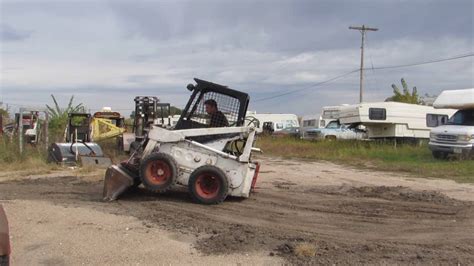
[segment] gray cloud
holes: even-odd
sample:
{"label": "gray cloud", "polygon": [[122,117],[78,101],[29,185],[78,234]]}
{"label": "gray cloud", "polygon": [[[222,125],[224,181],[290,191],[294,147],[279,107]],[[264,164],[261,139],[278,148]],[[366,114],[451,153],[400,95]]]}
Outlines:
{"label": "gray cloud", "polygon": [[111,6],[128,37],[142,37],[154,41],[174,42],[184,39],[188,40],[198,49],[214,49],[223,47],[253,49],[261,51],[268,50],[293,53],[312,50],[339,49],[353,47],[360,35],[347,29],[349,25],[367,23],[381,29],[370,38],[380,42],[409,37],[420,40],[436,40],[439,36],[464,37],[473,32],[473,2],[468,0],[450,1],[347,1],[340,0],[336,1],[200,1],[154,2],[147,1],[121,2],[113,2]]}
{"label": "gray cloud", "polygon": [[32,31],[28,31],[16,29],[13,27],[5,23],[1,23],[0,26],[0,41],[5,42],[22,41],[29,38],[32,35]]}
{"label": "gray cloud", "polygon": [[[48,1],[44,3],[21,2],[4,5],[1,22],[23,29],[35,30],[34,38],[27,38],[21,43],[6,43],[2,52],[2,90],[4,101],[34,105],[50,102],[49,93],[66,99],[74,93],[80,101],[91,107],[110,106],[121,109],[132,108],[134,95],[155,95],[178,106],[184,105],[188,96],[185,86],[195,77],[209,80],[248,92],[252,97],[251,108],[259,111],[305,113],[317,112],[322,106],[356,102],[358,98],[358,73],[318,87],[309,86],[357,68],[359,63],[360,33],[348,29],[349,25],[367,24],[381,29],[377,32],[367,34],[366,67],[403,64],[441,58],[473,51],[473,2],[468,0],[446,1],[415,0],[409,1],[372,0],[350,1],[339,0],[329,1],[226,1],[208,0],[204,1],[107,1],[62,2]],[[373,101],[382,100],[391,95],[391,83],[398,83],[403,76],[411,86],[417,86],[421,93],[437,93],[444,89],[473,87],[473,58],[401,69],[366,71],[366,99]],[[302,88],[308,89],[279,98],[258,102],[254,100]]]}

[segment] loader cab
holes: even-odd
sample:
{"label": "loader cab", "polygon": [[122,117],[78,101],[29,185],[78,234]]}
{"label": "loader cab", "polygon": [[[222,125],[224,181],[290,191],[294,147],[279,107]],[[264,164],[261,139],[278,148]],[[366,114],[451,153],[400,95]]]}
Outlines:
{"label": "loader cab", "polygon": [[67,143],[71,143],[76,141],[83,142],[91,142],[90,128],[91,118],[91,114],[85,113],[68,113],[68,125],[66,129],[65,135],[65,139]]}
{"label": "loader cab", "polygon": [[109,121],[117,127],[122,128],[126,127],[125,126],[125,122],[124,118],[120,113],[116,112],[105,112],[101,111],[103,112],[98,112],[94,113],[93,118],[105,119]]}
{"label": "loader cab", "polygon": [[203,128],[209,127],[210,122],[210,118],[205,109],[205,102],[208,100],[214,100],[217,104],[217,109],[224,114],[228,122],[229,126],[244,126],[245,118],[249,102],[249,94],[227,88],[229,87],[198,79],[194,79],[197,85],[190,84],[186,87],[193,92],[177,123],[175,129],[178,130],[182,129]]}

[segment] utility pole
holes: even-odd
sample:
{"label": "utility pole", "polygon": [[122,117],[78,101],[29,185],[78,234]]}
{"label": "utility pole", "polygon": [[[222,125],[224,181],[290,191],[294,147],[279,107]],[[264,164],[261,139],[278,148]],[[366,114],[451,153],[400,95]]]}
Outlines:
{"label": "utility pole", "polygon": [[378,28],[373,28],[367,27],[364,25],[360,26],[350,26],[349,29],[354,30],[359,30],[362,36],[361,47],[361,56],[360,75],[360,103],[364,102],[363,101],[363,78],[364,58],[364,52],[365,32],[368,31],[378,31]]}

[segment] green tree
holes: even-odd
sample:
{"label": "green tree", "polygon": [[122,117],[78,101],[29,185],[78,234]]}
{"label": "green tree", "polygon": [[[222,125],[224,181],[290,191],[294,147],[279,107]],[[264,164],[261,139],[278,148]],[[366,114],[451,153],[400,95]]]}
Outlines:
{"label": "green tree", "polygon": [[48,110],[49,120],[49,130],[52,137],[57,140],[61,137],[64,131],[67,124],[68,116],[69,113],[80,112],[85,112],[85,109],[82,103],[74,105],[73,100],[74,102],[74,96],[71,96],[67,106],[65,108],[61,108],[53,94],[51,96],[54,103],[54,108],[46,104]]}
{"label": "green tree", "polygon": [[406,103],[416,104],[420,104],[421,102],[420,98],[418,94],[416,86],[415,88],[414,86],[411,92],[410,92],[408,88],[407,84],[404,79],[405,78],[401,78],[401,82],[403,89],[404,90],[400,90],[395,84],[392,84],[393,91],[394,95],[386,99],[385,101],[401,102]]}

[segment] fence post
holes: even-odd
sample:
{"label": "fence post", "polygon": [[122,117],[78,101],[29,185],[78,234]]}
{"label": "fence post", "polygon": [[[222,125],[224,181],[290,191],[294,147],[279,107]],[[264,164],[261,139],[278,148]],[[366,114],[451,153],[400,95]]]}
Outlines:
{"label": "fence post", "polygon": [[23,116],[24,108],[20,108],[19,111],[20,115],[19,113],[19,146],[20,154],[23,154]]}

